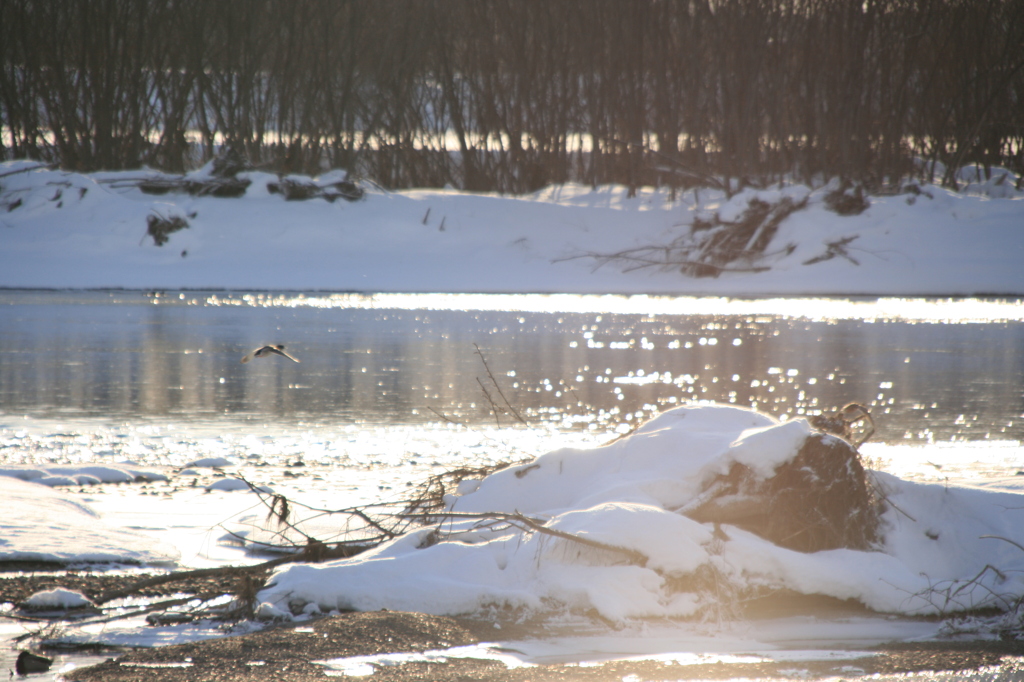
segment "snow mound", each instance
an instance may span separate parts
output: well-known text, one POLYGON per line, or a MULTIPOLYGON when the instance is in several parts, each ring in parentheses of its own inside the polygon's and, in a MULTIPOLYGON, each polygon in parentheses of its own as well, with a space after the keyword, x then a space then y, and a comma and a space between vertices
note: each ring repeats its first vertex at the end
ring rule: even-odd
MULTIPOLYGON (((747 409, 713 405, 670 410, 624 438, 595 449, 558 449, 528 463, 495 472, 445 500, 453 516, 408 533, 353 558, 314 565, 294 565, 277 571, 258 600, 298 614, 311 603, 323 610, 374 610, 383 608, 452 615, 503 610, 509 613, 594 613, 615 623, 642 618, 697 618, 720 612, 721 599, 739 600, 779 590, 856 600, 876 611, 909 614, 947 613, 989 606, 1006 608, 1024 592, 1024 552, 1012 543, 1024 544, 1024 497, 1020 493, 912 483, 861 468, 855 452, 844 440, 815 431, 803 418, 783 423, 747 409), (794 538, 773 536, 764 517, 774 515, 778 482, 795 480, 802 486, 829 485, 821 459, 862 482, 872 510, 870 532, 849 540, 828 538, 822 550, 802 551, 794 538)), ((803 519, 813 519, 826 494, 808 502, 803 519)))
POLYGON ((159 481, 168 480, 165 475, 154 472, 125 467, 95 466, 58 466, 42 469, 27 467, 0 467, 0 476, 11 477, 24 481, 30 481, 51 487, 85 485, 93 485, 103 483, 125 483, 159 481))
POLYGON ((191 461, 184 466, 188 467, 211 468, 221 468, 234 465, 233 461, 229 459, 221 457, 209 457, 191 461))
POLYGON ((154 564, 173 563, 179 558, 176 550, 139 533, 106 525, 91 508, 47 486, 9 476, 0 476, 0 516, 3 520, 3 529, 0 535, 0 561, 26 561, 154 564))
POLYGON ((26 609, 34 611, 61 610, 83 608, 93 606, 93 602, 80 592, 61 588, 34 593, 21 605, 26 609))
MULTIPOLYGON (((204 488, 209 491, 221 491, 223 492, 246 491, 251 489, 250 485, 242 479, 234 478, 225 478, 217 480, 204 488)), ((267 486, 256 486, 255 489, 262 493, 273 493, 273 490, 267 486)))

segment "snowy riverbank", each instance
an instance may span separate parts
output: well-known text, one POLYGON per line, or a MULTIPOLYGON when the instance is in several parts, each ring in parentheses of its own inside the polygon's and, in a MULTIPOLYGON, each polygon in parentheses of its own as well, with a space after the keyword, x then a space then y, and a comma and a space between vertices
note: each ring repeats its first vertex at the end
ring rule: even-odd
MULTIPOLYGON (((869 197, 866 211, 844 216, 829 209, 825 198, 836 185, 743 191, 729 198, 717 190, 688 191, 672 200, 667 189, 643 189, 632 199, 622 187, 553 186, 530 196, 514 197, 433 190, 386 192, 370 186, 360 201, 313 199, 289 201, 276 188, 281 179, 265 172, 240 173, 237 178, 249 183, 242 197, 223 198, 176 192, 143 194, 139 181, 166 181, 171 177, 148 171, 79 174, 46 169, 25 161, 0 163, 0 288, 204 288, 317 290, 381 292, 541 292, 745 295, 1019 295, 1024 293, 1024 193, 1013 188, 1017 179, 998 173, 983 181, 967 183, 959 193, 927 184, 902 194, 869 197), (754 200, 773 206, 783 199, 807 204, 781 221, 774 236, 750 272, 720 272, 717 277, 686 277, 676 267, 660 268, 602 262, 591 257, 686 240, 695 221, 737 222, 754 200), (148 217, 183 220, 161 246, 147 232, 148 217)), ((295 178, 296 182, 330 188, 344 176, 330 173, 318 179, 295 178)), ((186 177, 208 180, 209 167, 186 177)), ((962 174, 977 179, 973 168, 962 174)))
MULTIPOLYGON (((834 441, 813 434, 804 418, 781 422, 747 409, 711 405, 667 411, 625 438, 598 448, 563 448, 483 477, 466 476, 444 499, 446 509, 468 516, 406 529, 404 535, 350 559, 282 568, 258 597, 260 618, 285 621, 345 610, 408 610, 443 615, 473 614, 504 621, 577 619, 591 614, 620 627, 677 617, 700 624, 746 601, 777 593, 850 600, 877 613, 954 617, 988 607, 1005 612, 997 618, 968 625, 980 634, 1019 626, 1024 567, 1023 483, 1012 465, 982 477, 915 481, 880 472, 867 472, 867 499, 848 486, 864 473, 849 475, 834 441), (828 476, 837 476, 822 492, 851 506, 831 509, 833 529, 815 527, 816 544, 803 546, 772 511, 775 529, 764 530, 748 508, 763 508, 828 476), (812 478, 784 484, 783 494, 770 480, 812 467, 812 478), (863 516, 870 498, 880 516, 863 516)), ((251 492, 233 490, 221 469, 233 470, 230 460, 206 460, 161 472, 141 471, 128 465, 47 471, 26 467, 6 467, 1 478, 6 525, 19 531, 5 540, 7 561, 50 559, 61 561, 109 559, 163 563, 173 559, 149 515, 124 509, 114 526, 103 526, 75 496, 84 475, 113 482, 127 471, 157 499, 145 501, 154 510, 201 506, 222 511, 223 525, 207 529, 208 542, 229 542, 240 559, 240 540, 281 542, 278 529, 251 492), (234 521, 226 510, 249 510, 234 521)), ((774 624, 798 639, 872 639, 882 620, 866 616, 856 625, 816 621, 817 635, 800 623, 774 624)), ((360 536, 358 518, 310 513, 313 525, 304 524, 300 511, 290 521, 316 536, 344 542, 360 536)), ((193 625, 145 635, 108 627, 100 639, 120 645, 155 638, 189 638, 193 625)), ((394 527, 404 506, 361 505, 384 528, 394 527)), ((946 625, 933 621, 925 629, 907 622, 902 636, 936 636, 946 625)), ((86 496, 109 510, 124 506, 106 492, 86 496)), ((167 527, 179 534, 190 522, 187 514, 167 527)), ((764 645, 776 635, 761 631, 747 634, 764 645)), ((345 506, 325 483, 333 508, 345 506)), ((800 529, 808 518, 802 513, 789 523, 800 529)), ((819 509, 801 497, 800 510, 819 509)))

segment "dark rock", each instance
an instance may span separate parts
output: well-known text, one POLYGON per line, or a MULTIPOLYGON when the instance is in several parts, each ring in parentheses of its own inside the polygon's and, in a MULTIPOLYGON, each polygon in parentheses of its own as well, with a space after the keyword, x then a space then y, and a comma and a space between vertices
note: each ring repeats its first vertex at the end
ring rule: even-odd
POLYGON ((52 663, 52 659, 39 656, 28 651, 22 651, 17 658, 15 668, 18 675, 26 675, 31 673, 44 672, 48 671, 52 663))

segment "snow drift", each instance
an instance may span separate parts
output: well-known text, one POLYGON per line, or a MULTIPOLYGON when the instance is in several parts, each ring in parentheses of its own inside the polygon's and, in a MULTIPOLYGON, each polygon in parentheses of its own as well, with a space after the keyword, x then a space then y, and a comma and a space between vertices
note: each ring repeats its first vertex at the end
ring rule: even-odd
POLYGON ((106 525, 90 507, 54 489, 49 477, 37 477, 41 482, 16 478, 8 471, 0 473, 0 516, 3 520, 0 536, 0 561, 22 562, 172 564, 179 559, 179 551, 138 531, 106 525))
POLYGON ((873 610, 911 615, 949 613, 991 606, 1007 609, 1024 593, 1024 552, 1012 543, 1024 544, 1024 496, 1012 491, 910 483, 879 472, 857 472, 847 457, 838 463, 867 484, 875 515, 856 519, 865 509, 851 509, 849 523, 876 524, 872 531, 829 549, 802 552, 780 538, 772 542, 757 523, 716 521, 706 506, 711 495, 720 500, 767 493, 769 486, 722 487, 740 466, 747 481, 769 482, 790 470, 810 471, 803 484, 817 486, 805 455, 810 444, 818 443, 826 454, 852 448, 842 440, 816 431, 803 418, 782 423, 751 410, 715 405, 679 408, 662 414, 624 438, 593 450, 561 449, 462 485, 446 502, 452 515, 349 559, 320 564, 295 565, 276 572, 258 598, 269 606, 293 611, 394 609, 453 615, 501 610, 511 614, 589 613, 617 622, 640 618, 700 618, 720 611, 722 599, 739 599, 778 590, 856 600, 873 610))

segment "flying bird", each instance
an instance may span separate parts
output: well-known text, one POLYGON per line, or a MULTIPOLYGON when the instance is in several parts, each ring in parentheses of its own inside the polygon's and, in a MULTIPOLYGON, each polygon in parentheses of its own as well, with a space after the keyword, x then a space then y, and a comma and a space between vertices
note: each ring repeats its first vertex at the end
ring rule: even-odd
POLYGON ((255 358, 269 357, 273 355, 278 355, 289 359, 297 363, 301 361, 285 351, 285 346, 280 343, 275 345, 266 345, 256 349, 244 356, 241 360, 242 363, 246 363, 255 358))

